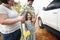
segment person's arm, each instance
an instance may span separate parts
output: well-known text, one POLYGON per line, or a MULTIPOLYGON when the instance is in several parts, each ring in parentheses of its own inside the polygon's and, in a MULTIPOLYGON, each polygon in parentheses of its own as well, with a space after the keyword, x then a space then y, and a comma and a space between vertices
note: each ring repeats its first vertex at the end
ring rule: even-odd
POLYGON ((25 23, 22 23, 23 34, 24 33, 26 32, 25 27, 25 23))
POLYGON ((33 24, 35 24, 38 17, 38 13, 37 15, 36 13, 35 18, 32 19, 33 24))
POLYGON ((14 24, 22 20, 23 20, 23 16, 20 16, 16 18, 12 19, 8 19, 6 14, 0 14, 0 24, 11 25, 9 24, 14 24))
POLYGON ((24 11, 25 7, 24 5, 22 8, 21 6, 20 15, 24 15, 25 9, 24 11))

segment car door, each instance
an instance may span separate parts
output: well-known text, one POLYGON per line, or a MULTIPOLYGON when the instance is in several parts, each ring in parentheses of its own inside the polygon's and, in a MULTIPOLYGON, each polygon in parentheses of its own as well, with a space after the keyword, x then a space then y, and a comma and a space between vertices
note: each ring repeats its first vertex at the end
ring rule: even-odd
POLYGON ((58 11, 58 29, 60 32, 60 8, 58 11))
POLYGON ((57 20, 57 15, 58 17, 57 13, 58 15, 57 11, 58 13, 57 9, 54 10, 46 11, 41 15, 43 19, 44 24, 45 24, 51 27, 52 28, 56 29, 57 30, 58 30, 58 26, 56 25, 58 25, 57 20))

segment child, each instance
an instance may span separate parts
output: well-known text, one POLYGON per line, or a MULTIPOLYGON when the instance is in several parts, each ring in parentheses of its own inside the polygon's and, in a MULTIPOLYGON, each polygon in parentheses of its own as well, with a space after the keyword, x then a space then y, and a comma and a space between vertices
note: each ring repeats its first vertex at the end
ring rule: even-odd
POLYGON ((25 17, 25 21, 26 29, 30 31, 31 35, 30 33, 30 36, 27 37, 26 40, 35 40, 35 35, 34 31, 35 33, 34 25, 32 20, 32 16, 30 12, 27 12, 25 17))

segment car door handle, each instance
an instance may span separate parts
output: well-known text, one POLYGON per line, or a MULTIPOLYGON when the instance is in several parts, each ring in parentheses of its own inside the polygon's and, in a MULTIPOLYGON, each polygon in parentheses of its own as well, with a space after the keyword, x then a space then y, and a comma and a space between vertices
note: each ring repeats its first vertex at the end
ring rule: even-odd
POLYGON ((56 12, 52 14, 58 14, 56 12))

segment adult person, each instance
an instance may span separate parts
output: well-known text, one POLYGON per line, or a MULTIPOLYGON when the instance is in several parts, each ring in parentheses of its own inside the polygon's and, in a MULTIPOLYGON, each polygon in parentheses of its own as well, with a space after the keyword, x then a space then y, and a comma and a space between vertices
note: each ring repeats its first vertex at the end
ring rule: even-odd
POLYGON ((14 0, 1 0, 2 3, 4 3, 0 5, 0 31, 2 34, 2 40, 20 40, 21 35, 21 31, 19 27, 21 26, 19 24, 21 23, 18 21, 22 21, 24 17, 25 16, 18 16, 18 14, 12 7, 12 6, 14 2, 14 0))
POLYGON ((32 5, 34 1, 35 0, 28 0, 27 4, 22 7, 21 10, 21 15, 26 15, 26 12, 31 12, 31 13, 34 19, 35 15, 35 12, 33 11, 35 11, 33 6, 32 5))

